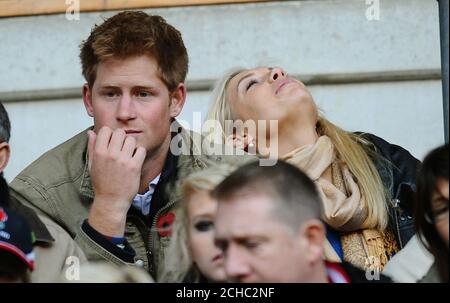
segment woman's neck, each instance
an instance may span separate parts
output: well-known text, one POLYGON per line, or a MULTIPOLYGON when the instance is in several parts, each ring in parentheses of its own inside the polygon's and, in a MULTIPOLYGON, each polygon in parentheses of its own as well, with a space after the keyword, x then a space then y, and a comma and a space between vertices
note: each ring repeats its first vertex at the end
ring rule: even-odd
POLYGON ((296 127, 293 125, 287 127, 278 129, 278 134, 271 135, 270 142, 277 142, 278 146, 278 156, 279 158, 294 150, 299 148, 305 146, 313 144, 318 140, 319 136, 317 133, 315 128, 309 127, 296 127))

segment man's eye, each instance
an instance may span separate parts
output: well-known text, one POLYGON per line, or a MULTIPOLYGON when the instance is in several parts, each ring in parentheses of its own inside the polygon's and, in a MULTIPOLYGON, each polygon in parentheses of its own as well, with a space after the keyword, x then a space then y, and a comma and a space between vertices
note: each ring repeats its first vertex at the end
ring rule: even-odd
POLYGON ((138 91, 138 96, 141 98, 145 98, 150 96, 150 93, 146 91, 140 91, 139 93, 138 91))
POLYGON ((200 232, 205 232, 211 230, 214 226, 212 221, 200 221, 194 225, 195 229, 200 232))
POLYGON ((245 243, 244 241, 244 245, 247 249, 251 249, 249 250, 257 248, 259 245, 259 243, 252 241, 246 241, 245 243))
POLYGON ((113 98, 119 95, 115 92, 105 92, 104 95, 109 98, 113 98))
POLYGON ((253 85, 257 83, 257 81, 255 80, 251 80, 247 85, 246 90, 248 91, 253 85))

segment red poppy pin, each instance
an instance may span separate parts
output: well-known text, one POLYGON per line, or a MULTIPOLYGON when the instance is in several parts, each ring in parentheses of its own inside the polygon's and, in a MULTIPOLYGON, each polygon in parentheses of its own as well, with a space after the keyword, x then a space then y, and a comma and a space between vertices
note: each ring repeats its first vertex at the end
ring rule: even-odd
POLYGON ((7 214, 2 207, 1 209, 0 207, 0 230, 3 230, 5 227, 5 223, 8 219, 8 215, 7 214))
POLYGON ((8 216, 2 207, 1 209, 0 207, 0 222, 6 222, 8 218, 8 216))
POLYGON ((172 226, 175 219, 175 214, 172 212, 170 212, 165 215, 162 215, 158 218, 156 226, 160 237, 170 237, 172 234, 172 226))

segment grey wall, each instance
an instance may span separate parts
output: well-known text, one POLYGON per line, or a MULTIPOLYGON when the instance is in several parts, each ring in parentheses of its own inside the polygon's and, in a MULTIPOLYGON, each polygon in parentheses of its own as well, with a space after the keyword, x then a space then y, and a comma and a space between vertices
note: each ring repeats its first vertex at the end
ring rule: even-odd
MULTIPOLYGON (((162 15, 182 32, 190 57, 190 70, 188 76, 188 99, 181 118, 192 125, 193 111, 206 112, 211 84, 227 70, 235 66, 250 67, 261 64, 278 65, 309 84, 316 101, 330 120, 346 129, 372 132, 406 148, 421 159, 427 151, 443 142, 442 94, 440 78, 440 56, 437 0, 380 0, 380 20, 368 21, 366 17, 367 6, 365 0, 315 0, 311 1, 283 1, 258 4, 223 5, 147 10, 162 15)), ((0 99, 3 99, 12 121, 12 157, 5 176, 10 180, 21 170, 45 151, 69 138, 90 125, 91 121, 84 111, 80 95, 83 82, 78 57, 78 46, 88 35, 93 24, 101 22, 101 17, 110 16, 115 12, 81 14, 80 21, 69 21, 62 15, 8 18, 0 19, 0 99)))

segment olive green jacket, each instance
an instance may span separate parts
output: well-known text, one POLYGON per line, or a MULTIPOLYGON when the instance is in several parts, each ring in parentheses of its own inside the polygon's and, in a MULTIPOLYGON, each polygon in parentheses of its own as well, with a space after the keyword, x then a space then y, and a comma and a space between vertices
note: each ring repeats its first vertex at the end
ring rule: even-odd
MULTIPOLYGON (((119 265, 126 264, 133 265, 125 262, 95 242, 81 229, 81 225, 88 217, 89 209, 95 197, 88 170, 87 151, 88 138, 86 130, 44 154, 21 172, 10 184, 12 197, 20 202, 51 218, 68 232, 82 249, 88 260, 105 260, 119 265)), ((175 179, 165 185, 164 191, 168 197, 164 204, 158 211, 150 227, 139 217, 128 214, 125 232, 125 237, 136 253, 134 265, 141 266, 145 267, 156 281, 164 263, 164 256, 171 238, 157 233, 156 224, 157 218, 173 211, 176 205, 180 200, 180 181, 191 173, 205 168, 215 163, 227 162, 237 166, 244 162, 256 158, 249 156, 231 156, 207 155, 202 143, 203 137, 180 127, 181 132, 177 134, 177 138, 181 143, 181 154, 178 158, 175 179)))

